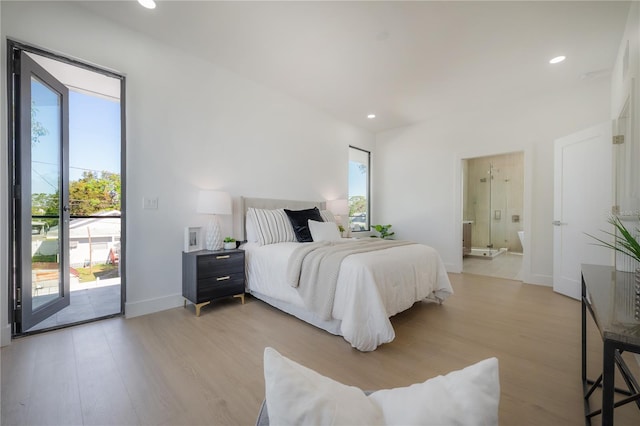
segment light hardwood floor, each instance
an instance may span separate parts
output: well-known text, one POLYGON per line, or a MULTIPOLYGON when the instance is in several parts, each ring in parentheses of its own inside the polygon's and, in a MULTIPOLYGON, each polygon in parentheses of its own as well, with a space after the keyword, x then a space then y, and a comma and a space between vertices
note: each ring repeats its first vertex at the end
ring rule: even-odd
MULTIPOLYGON (((423 381, 492 356, 499 358, 501 388, 500 425, 584 425, 580 371, 580 302, 553 293, 551 289, 508 280, 464 274, 450 274, 456 294, 442 305, 420 303, 392 319, 397 339, 367 354, 352 349, 346 341, 302 322, 248 296, 245 306, 232 298, 204 308, 200 317, 194 317, 193 305, 126 320, 118 318, 15 340, 1 351, 2 425, 153 425, 253 425, 265 392, 262 364, 263 348, 268 346, 301 363, 339 381, 366 389, 390 388, 423 381)), ((616 425, 640 425, 640 412, 634 404, 616 410, 616 425)), ((599 369, 601 344, 593 326, 590 330, 590 372, 593 377, 599 369)))

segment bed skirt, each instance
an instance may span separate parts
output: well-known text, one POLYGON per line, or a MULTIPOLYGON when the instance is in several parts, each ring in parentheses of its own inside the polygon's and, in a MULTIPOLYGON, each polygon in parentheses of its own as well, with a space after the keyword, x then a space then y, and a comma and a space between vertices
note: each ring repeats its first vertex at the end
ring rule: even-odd
POLYGON ((284 312, 301 319, 301 320, 335 335, 342 336, 341 327, 342 321, 337 319, 325 320, 315 313, 309 311, 305 308, 275 299, 261 293, 251 290, 247 290, 251 295, 284 312))

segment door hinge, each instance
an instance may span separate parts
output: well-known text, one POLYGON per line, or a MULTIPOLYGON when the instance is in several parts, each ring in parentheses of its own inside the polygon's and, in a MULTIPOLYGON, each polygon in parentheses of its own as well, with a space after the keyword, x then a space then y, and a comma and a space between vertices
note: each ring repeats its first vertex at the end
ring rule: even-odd
POLYGON ((20 75, 21 72, 20 67, 21 64, 20 59, 20 51, 16 49, 16 50, 13 51, 13 74, 16 75, 20 75))
POLYGON ((612 136, 612 143, 615 145, 624 143, 624 135, 616 135, 612 136))
POLYGON ((17 288, 16 291, 16 307, 19 308, 21 307, 21 292, 22 294, 21 288, 17 288))

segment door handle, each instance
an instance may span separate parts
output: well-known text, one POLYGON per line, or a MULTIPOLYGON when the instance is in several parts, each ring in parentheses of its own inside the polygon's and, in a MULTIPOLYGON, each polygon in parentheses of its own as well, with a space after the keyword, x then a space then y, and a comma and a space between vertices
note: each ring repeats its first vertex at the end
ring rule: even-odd
POLYGON ((558 220, 552 222, 552 225, 557 226, 567 225, 567 223, 562 222, 558 220))
POLYGON ((64 212, 70 211, 69 210, 69 209, 68 205, 64 205, 62 208, 64 212))

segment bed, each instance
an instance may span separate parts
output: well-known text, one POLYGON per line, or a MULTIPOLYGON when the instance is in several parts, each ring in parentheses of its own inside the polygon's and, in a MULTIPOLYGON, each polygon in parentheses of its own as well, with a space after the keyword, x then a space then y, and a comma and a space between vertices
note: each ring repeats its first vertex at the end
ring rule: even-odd
MULTIPOLYGON (((366 239, 359 240, 323 237, 317 230, 331 228, 326 222, 335 221, 332 214, 324 209, 324 203, 250 198, 242 198, 243 226, 246 241, 243 245, 246 261, 246 291, 255 297, 281 310, 330 333, 341 336, 359 351, 371 351, 396 337, 389 318, 423 300, 441 303, 453 293, 443 262, 436 250, 428 246, 409 242, 366 239), (314 209, 321 213, 319 221, 312 220, 317 241, 299 242, 291 236, 290 224, 283 215, 283 209, 290 210, 287 215, 314 209), (333 259, 333 263, 326 261, 331 266, 323 269, 321 260, 309 260, 313 255, 321 259, 325 257, 333 259), (324 294, 318 298, 315 291, 329 287, 330 291, 319 291, 324 294), (331 268, 335 268, 335 273, 322 274, 331 268), (269 219, 269 224, 262 218, 261 214, 269 219), (317 270, 310 269, 314 264, 317 270)), ((296 237, 298 229, 293 219, 296 237)))

